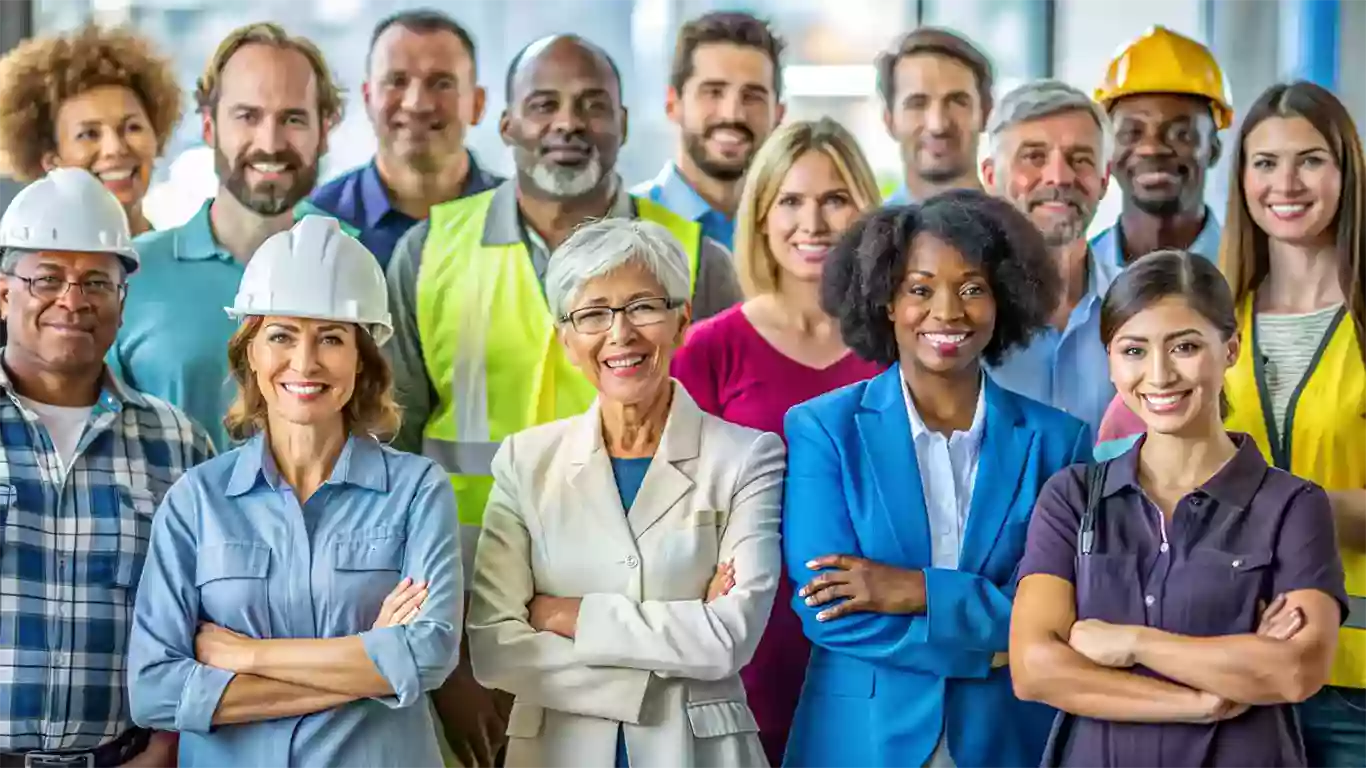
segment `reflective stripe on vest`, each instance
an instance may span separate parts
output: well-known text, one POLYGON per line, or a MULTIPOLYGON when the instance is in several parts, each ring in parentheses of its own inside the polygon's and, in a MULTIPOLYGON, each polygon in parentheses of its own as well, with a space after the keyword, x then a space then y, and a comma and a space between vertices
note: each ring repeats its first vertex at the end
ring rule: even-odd
MULTIPOLYGON (((1225 390, 1230 406, 1227 429, 1252 435, 1268 462, 1329 490, 1366 489, 1366 372, 1353 321, 1344 309, 1329 328, 1312 361, 1308 374, 1295 390, 1289 405, 1285 426, 1274 428, 1262 356, 1258 350, 1251 296, 1240 309, 1241 352, 1237 363, 1226 375, 1225 390)), ((1350 614, 1339 636, 1339 646, 1329 684, 1366 689, 1366 554, 1341 547, 1350 614)))
MULTIPOLYGON (((471 558, 490 489, 492 459, 503 438, 529 427, 583 413, 597 394, 593 387, 565 356, 528 251, 523 244, 484 246, 481 239, 495 190, 432 207, 417 284, 417 326, 427 374, 439 398, 424 431, 424 455, 440 463, 451 475, 456 492, 464 550, 471 558)), ((701 227, 645 199, 635 198, 638 215, 668 228, 689 255, 690 285, 696 286, 701 244, 701 227)))

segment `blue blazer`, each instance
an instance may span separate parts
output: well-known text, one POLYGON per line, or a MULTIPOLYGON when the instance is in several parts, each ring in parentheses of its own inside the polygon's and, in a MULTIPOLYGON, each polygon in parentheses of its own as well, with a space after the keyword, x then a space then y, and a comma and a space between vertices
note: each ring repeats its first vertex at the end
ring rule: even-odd
POLYGON ((945 729, 951 754, 958 768, 1038 767, 1055 712, 1051 708, 1015 699, 1008 666, 991 668, 993 654, 1007 650, 1015 576, 1036 496, 1048 477, 1071 464, 1091 459, 1090 430, 1079 419, 1001 388, 987 377, 985 430, 958 570, 932 568, 929 522, 898 366, 873 379, 839 389, 791 409, 784 420, 789 447, 783 520, 785 566, 799 588, 816 575, 804 564, 822 554, 849 554, 925 574, 928 608, 922 615, 853 614, 825 623, 816 621, 817 611, 795 596, 792 603, 814 648, 784 761, 786 766, 922 766, 929 759, 945 729))

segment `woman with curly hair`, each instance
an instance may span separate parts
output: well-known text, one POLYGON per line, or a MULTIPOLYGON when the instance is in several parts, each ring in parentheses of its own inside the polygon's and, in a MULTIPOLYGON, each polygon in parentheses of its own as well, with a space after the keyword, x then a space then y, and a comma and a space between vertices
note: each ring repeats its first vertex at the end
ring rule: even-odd
POLYGON ((148 42, 127 29, 104 29, 92 23, 72 33, 28 39, 0 59, 0 173, 26 183, 57 167, 77 167, 92 171, 125 207, 134 236, 152 229, 141 207, 150 183, 154 163, 163 151, 182 114, 181 92, 170 62, 155 52, 148 42))
POLYGON ((790 409, 785 424, 789 450, 782 533, 785 563, 798 588, 793 605, 814 648, 784 761, 793 766, 1038 766, 1054 710, 1015 699, 1006 656, 1015 574, 1038 491, 1054 472, 1090 458, 1091 436, 1083 421, 997 386, 984 370, 1047 324, 1060 296, 1059 275, 1039 230, 1009 203, 972 190, 936 195, 921 206, 887 208, 869 215, 845 235, 828 258, 822 278, 822 306, 839 321, 846 344, 864 359, 891 365, 887 372, 790 409))

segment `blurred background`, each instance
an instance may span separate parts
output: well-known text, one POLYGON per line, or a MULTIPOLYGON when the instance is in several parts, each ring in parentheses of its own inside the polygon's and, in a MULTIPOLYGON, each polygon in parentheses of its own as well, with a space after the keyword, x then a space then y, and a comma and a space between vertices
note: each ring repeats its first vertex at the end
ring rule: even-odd
MULTIPOLYGON (((426 6, 447 11, 471 31, 477 43, 479 78, 490 94, 486 118, 467 140, 483 164, 501 173, 509 173, 511 161, 496 132, 506 65, 520 47, 549 32, 575 32, 602 44, 621 65, 632 130, 618 169, 629 184, 653 177, 673 150, 673 130, 662 110, 675 32, 684 20, 713 9, 744 9, 769 18, 789 43, 783 81, 791 119, 830 114, 855 132, 883 180, 894 181, 900 173, 896 145, 886 136, 874 87, 873 57, 899 34, 920 24, 951 26, 975 40, 993 57, 998 73, 998 96, 1028 78, 1056 77, 1089 91, 1098 84, 1115 50, 1153 24, 1161 24, 1208 43, 1224 69, 1239 114, 1269 84, 1287 77, 1306 77, 1336 90, 1359 121, 1366 119, 1366 0, 756 0, 181 0, 0 0, 0 52, 27 36, 73 28, 90 19, 112 24, 130 23, 155 40, 175 61, 187 94, 218 41, 234 28, 251 21, 272 20, 317 42, 350 97, 344 121, 333 134, 321 176, 325 180, 369 159, 376 143, 358 98, 372 25, 400 8, 426 6)), ((144 209, 157 229, 186 221, 216 189, 211 151, 202 145, 198 117, 187 114, 161 164, 144 209)), ((1114 187, 1094 221, 1096 231, 1111 224, 1119 206, 1114 187)), ((1226 186, 1223 170, 1216 172, 1207 192, 1216 211, 1222 211, 1226 186)), ((0 211, 17 186, 0 179, 0 211)))

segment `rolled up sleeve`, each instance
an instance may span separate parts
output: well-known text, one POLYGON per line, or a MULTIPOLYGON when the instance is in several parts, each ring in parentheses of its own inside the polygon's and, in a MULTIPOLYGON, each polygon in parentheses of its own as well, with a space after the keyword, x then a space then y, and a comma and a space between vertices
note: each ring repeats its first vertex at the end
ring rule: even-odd
POLYGON ((428 595, 418 617, 408 625, 381 628, 361 633, 364 648, 380 674, 392 687, 395 695, 376 698, 391 708, 409 707, 423 700, 422 694, 440 687, 454 670, 459 658, 464 592, 454 493, 448 478, 434 463, 422 460, 427 468, 409 507, 404 574, 416 581, 427 581, 428 595))
POLYGON ((197 537, 190 518, 193 494, 188 475, 176 483, 169 491, 154 519, 147 558, 137 592, 128 658, 129 697, 132 717, 138 725, 152 729, 207 733, 225 689, 235 673, 205 665, 196 661, 194 644, 200 610, 198 591, 194 583, 197 558, 197 537))

